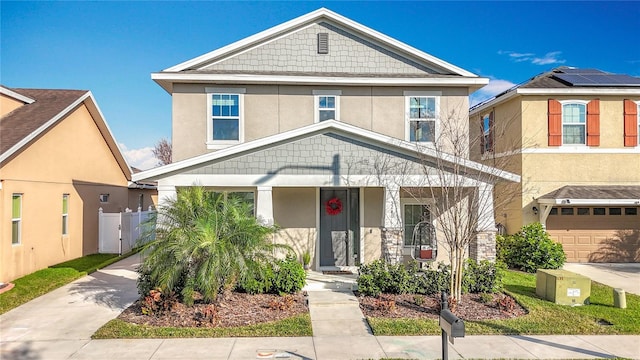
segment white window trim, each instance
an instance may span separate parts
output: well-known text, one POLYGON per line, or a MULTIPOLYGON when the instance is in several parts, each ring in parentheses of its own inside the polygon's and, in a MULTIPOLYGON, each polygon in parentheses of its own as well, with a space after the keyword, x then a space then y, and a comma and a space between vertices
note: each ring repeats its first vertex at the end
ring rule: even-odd
POLYGON ((67 201, 67 207, 66 214, 63 210, 62 215, 63 222, 67 225, 66 226, 62 226, 62 230, 61 232, 62 236, 68 236, 69 230, 69 220, 68 222, 69 216, 69 208, 70 198, 69 194, 63 194, 63 205, 65 197, 67 201))
MULTIPOLYGON (((404 91, 403 94, 405 98, 405 139, 407 142, 411 142, 410 137, 411 126, 410 125, 412 120, 410 117, 410 97, 431 97, 435 98, 435 114, 434 139, 434 143, 437 141, 440 131, 440 98, 442 95, 442 91, 404 91)), ((433 144, 432 142, 424 142, 414 141, 415 143, 426 144, 433 144)))
POLYGON ((13 225, 14 221, 18 221, 18 242, 14 243, 13 242, 13 233, 11 233, 12 241, 12 246, 17 246, 22 245, 22 223, 23 201, 23 194, 19 193, 12 194, 11 212, 14 212, 13 211, 13 197, 18 196, 20 199, 20 213, 18 218, 14 218, 12 213, 11 223, 11 227, 13 230, 13 225))
POLYGON ((331 96, 335 97, 335 120, 340 121, 340 97, 342 94, 342 90, 313 90, 312 93, 314 97, 314 123, 320 122, 319 115, 320 108, 319 107, 319 100, 321 96, 331 96))
MULTIPOLYGON (((435 217, 433 211, 435 207, 435 200, 432 198, 401 198, 400 203, 402 223, 402 229, 404 229, 405 223, 405 210, 404 212, 405 205, 426 205, 429 209, 431 213, 431 225, 435 228, 435 217)), ((404 243, 404 233, 403 235, 403 255, 410 255, 411 251, 412 245, 408 246, 404 243)), ((437 236, 436 234, 436 250, 437 248, 437 236)))
POLYGON ((587 121, 588 113, 587 109, 589 101, 587 100, 564 100, 560 101, 561 106, 561 132, 562 132, 561 136, 563 144, 559 148, 570 150, 583 150, 588 147, 587 142, 587 121), (580 104, 585 106, 585 121, 584 125, 585 143, 583 144, 564 144, 564 105, 568 104, 580 104))
POLYGON ((207 149, 212 150, 216 150, 221 149, 244 142, 244 95, 246 92, 246 88, 229 88, 207 87, 205 89, 207 100, 207 118, 206 122, 207 126, 206 143, 207 149), (222 94, 239 95, 239 109, 238 116, 239 120, 238 140, 212 140, 213 133, 212 94, 222 94))

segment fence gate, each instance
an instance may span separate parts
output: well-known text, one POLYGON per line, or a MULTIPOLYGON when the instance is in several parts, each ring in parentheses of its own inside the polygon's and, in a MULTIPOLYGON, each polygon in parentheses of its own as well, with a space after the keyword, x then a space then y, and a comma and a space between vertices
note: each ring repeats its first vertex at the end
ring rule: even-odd
POLYGON ((121 213, 104 213, 101 207, 99 210, 99 253, 112 253, 121 254, 129 252, 136 244, 140 237, 145 231, 144 226, 144 222, 148 220, 151 215, 155 213, 150 207, 148 211, 141 211, 140 207, 136 213, 128 209, 121 213))

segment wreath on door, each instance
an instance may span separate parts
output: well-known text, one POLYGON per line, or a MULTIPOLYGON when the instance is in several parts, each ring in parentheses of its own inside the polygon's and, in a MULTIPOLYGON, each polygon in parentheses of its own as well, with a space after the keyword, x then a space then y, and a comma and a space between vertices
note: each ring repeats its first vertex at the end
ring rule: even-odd
POLYGON ((337 215, 341 213, 343 208, 343 207, 342 203, 340 199, 336 197, 333 197, 326 202, 325 207, 326 213, 329 215, 337 215))

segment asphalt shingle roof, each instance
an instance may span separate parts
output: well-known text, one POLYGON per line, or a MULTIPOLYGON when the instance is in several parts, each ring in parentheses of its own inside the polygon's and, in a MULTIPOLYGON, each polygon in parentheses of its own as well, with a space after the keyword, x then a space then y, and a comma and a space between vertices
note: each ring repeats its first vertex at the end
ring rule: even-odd
POLYGON ((623 199, 640 199, 640 186, 626 185, 600 185, 584 186, 568 185, 548 193, 538 198, 541 199, 623 199))
POLYGON ((41 89, 17 89, 11 88, 10 90, 35 100, 33 103, 24 105, 7 114, 0 119, 0 154, 4 153, 62 111, 89 91, 83 90, 63 90, 41 89))

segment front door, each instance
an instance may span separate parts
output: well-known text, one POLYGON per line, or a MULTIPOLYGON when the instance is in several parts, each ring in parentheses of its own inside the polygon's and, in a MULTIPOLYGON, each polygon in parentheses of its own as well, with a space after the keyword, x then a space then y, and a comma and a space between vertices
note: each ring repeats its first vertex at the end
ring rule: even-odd
POLYGON ((359 237, 359 189, 349 188, 351 189, 320 189, 320 266, 352 266, 359 265, 359 250, 360 246, 359 237))

